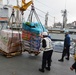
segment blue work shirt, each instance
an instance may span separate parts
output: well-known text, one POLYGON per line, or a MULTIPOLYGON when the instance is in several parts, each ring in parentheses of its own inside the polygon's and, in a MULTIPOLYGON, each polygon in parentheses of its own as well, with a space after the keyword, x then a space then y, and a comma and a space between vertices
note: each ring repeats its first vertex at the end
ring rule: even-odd
POLYGON ((65 37, 64 42, 64 47, 70 46, 70 37, 68 33, 65 37))

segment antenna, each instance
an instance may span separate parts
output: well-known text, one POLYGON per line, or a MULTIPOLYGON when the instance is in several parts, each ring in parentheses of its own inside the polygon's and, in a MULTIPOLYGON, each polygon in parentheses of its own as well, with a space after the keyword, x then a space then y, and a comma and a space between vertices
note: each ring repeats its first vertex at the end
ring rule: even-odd
POLYGON ((7 0, 7 6, 9 4, 9 0, 7 0))
POLYGON ((61 11, 63 18, 63 28, 66 28, 67 22, 67 15, 66 4, 67 0, 65 0, 65 10, 61 10, 61 11))
POLYGON ((67 0, 65 0, 65 8, 66 10, 66 6, 67 0))
POLYGON ((54 18, 54 27, 55 25, 55 16, 54 18))
POLYGON ((48 25, 48 11, 45 16, 45 27, 49 26, 48 25))
POLYGON ((62 12, 63 20, 63 28, 65 28, 67 24, 67 10, 66 9, 61 11, 62 12))

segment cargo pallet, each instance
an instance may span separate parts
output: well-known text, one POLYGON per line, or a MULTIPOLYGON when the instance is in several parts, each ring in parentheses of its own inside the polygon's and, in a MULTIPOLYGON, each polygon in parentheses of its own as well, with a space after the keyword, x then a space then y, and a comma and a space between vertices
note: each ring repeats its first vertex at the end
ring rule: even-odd
POLYGON ((29 50, 24 49, 23 52, 25 52, 25 51, 29 53, 30 54, 35 54, 36 57, 40 52, 39 51, 29 50))
POLYGON ((6 57, 9 58, 22 54, 22 51, 17 51, 9 53, 8 53, 4 51, 0 50, 0 53, 6 57))

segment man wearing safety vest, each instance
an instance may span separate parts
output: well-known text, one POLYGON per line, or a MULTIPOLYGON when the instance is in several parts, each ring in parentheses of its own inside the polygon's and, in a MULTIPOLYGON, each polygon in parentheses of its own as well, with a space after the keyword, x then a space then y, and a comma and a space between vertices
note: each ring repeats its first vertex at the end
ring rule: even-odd
POLYGON ((39 71, 44 73, 45 71, 45 69, 49 71, 50 71, 51 61, 52 54, 53 52, 53 48, 51 39, 48 37, 48 33, 47 32, 43 32, 41 37, 43 38, 42 41, 43 54, 42 61, 42 65, 40 69, 39 70, 39 71))

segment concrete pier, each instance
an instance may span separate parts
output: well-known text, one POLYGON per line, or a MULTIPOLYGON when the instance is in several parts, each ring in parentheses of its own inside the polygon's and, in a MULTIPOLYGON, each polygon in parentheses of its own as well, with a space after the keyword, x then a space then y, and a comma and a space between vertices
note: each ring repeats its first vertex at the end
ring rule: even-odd
POLYGON ((61 58, 61 53, 58 53, 54 52, 52 58, 51 71, 44 70, 46 71, 43 73, 39 72, 39 70, 38 70, 41 66, 42 56, 42 52, 37 56, 35 56, 31 55, 26 52, 25 52, 23 53, 21 54, 23 55, 16 56, 11 58, 7 58, 1 55, 0 56, 0 75, 75 75, 75 72, 70 70, 70 66, 74 63, 74 60, 72 56, 71 56, 69 61, 68 62, 65 58, 64 62, 60 62, 57 60, 61 58))

